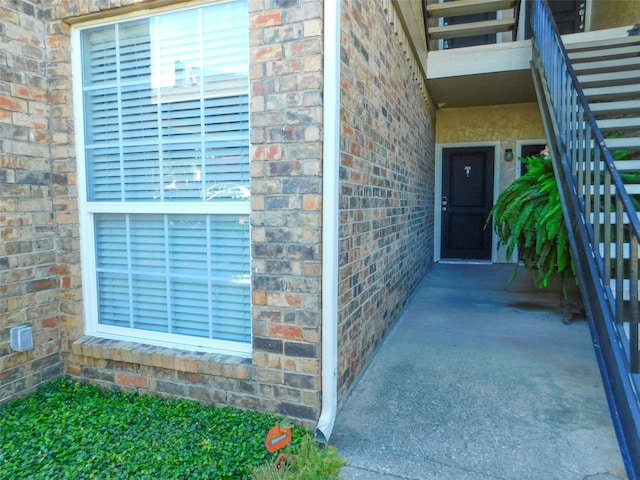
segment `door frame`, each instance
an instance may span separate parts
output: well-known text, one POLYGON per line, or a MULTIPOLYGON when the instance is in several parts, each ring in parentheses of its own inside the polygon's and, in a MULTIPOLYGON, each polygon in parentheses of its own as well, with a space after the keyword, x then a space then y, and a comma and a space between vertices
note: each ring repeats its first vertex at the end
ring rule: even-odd
POLYGON ((525 145, 548 144, 547 140, 543 138, 539 138, 537 139, 521 139, 516 141, 516 172, 514 180, 520 177, 521 169, 521 162, 520 158, 522 157, 522 147, 525 145))
MULTIPOLYGON (((522 163, 520 159, 523 155, 522 154, 522 147, 526 145, 530 145, 541 144, 545 145, 549 142, 544 138, 535 138, 531 139, 520 139, 516 140, 516 148, 515 169, 515 173, 513 179, 509 179, 509 183, 518 179, 521 175, 522 163)), ((507 263, 518 263, 519 255, 519 249, 516 247, 513 252, 512 256, 509 258, 506 257, 506 248, 503 255, 504 259, 507 263)))
MULTIPOLYGON (((493 191, 492 204, 494 204, 499 194, 500 164, 501 153, 499 141, 486 141, 484 142, 463 142, 436 144, 435 153, 435 170, 434 201, 434 262, 439 262, 441 259, 441 250, 442 216, 441 209, 442 187, 442 172, 443 150, 447 148, 463 148, 486 147, 494 147, 494 160, 493 191)), ((494 229, 492 232, 491 258, 490 263, 497 263, 497 251, 495 247, 498 243, 498 238, 494 229)), ((469 263, 477 262, 486 263, 486 260, 464 260, 469 263)))
MULTIPOLYGON (((521 3, 520 14, 518 25, 524 26, 524 28, 518 28, 518 40, 524 40, 530 38, 529 21, 530 11, 531 7, 530 3, 527 1, 521 3)), ((593 0, 585 0, 585 9, 584 28, 582 32, 577 32, 573 34, 567 34, 563 35, 563 41, 565 36, 570 35, 580 34, 588 32, 592 32, 593 0)))

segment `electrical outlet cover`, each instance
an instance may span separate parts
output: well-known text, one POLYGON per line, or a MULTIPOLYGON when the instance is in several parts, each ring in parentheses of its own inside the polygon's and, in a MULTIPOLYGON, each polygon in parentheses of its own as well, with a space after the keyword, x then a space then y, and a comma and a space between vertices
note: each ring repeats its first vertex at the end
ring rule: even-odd
POLYGON ((11 346, 12 350, 17 351, 25 351, 29 350, 33 348, 33 341, 32 328, 29 326, 18 326, 10 329, 11 341, 11 346))

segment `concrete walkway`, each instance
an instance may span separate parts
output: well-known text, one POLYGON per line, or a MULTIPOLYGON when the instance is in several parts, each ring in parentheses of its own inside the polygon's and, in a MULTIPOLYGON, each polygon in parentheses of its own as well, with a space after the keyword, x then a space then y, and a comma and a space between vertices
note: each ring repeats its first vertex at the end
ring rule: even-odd
POLYGON ((436 264, 422 281, 402 316, 349 396, 340 407, 331 441, 350 462, 343 472, 343 479, 389 480, 406 479, 484 480, 491 479, 536 480, 597 480, 626 479, 586 321, 563 324, 559 294, 535 289, 523 269, 516 282, 508 283, 514 266, 504 265, 436 264))

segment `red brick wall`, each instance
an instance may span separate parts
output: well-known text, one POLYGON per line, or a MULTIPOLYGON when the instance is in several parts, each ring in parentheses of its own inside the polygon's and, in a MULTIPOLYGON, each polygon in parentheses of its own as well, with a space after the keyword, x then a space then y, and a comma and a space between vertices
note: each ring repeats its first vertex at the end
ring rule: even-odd
POLYGON ((0 24, 0 81, 0 402, 10 400, 60 374, 62 370, 60 351, 59 273, 56 229, 56 204, 53 183, 57 179, 51 159, 51 107, 48 101, 50 95, 48 82, 46 32, 42 21, 43 11, 40 2, 2 2, 0 13, 2 20, 0 24), (34 348, 25 352, 13 352, 10 347, 10 328, 24 324, 32 328, 34 348))
POLYGON ((364 367, 390 327, 398 318, 407 300, 433 259, 434 122, 425 97, 426 90, 391 2, 374 0, 342 0, 342 79, 339 262, 339 391, 343 395, 364 367))

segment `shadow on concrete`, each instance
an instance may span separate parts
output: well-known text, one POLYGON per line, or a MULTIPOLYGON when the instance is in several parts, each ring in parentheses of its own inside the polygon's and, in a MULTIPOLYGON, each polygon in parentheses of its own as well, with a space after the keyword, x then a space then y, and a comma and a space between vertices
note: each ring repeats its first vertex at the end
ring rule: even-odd
POLYGON ((350 462, 343 472, 343 479, 389 480, 394 479, 443 479, 466 480, 505 479, 523 480, 626 479, 586 321, 563 322, 563 302, 558 288, 544 292, 533 286, 524 269, 511 284, 512 265, 436 264, 422 281, 399 320, 346 400, 341 404, 331 441, 350 462))

